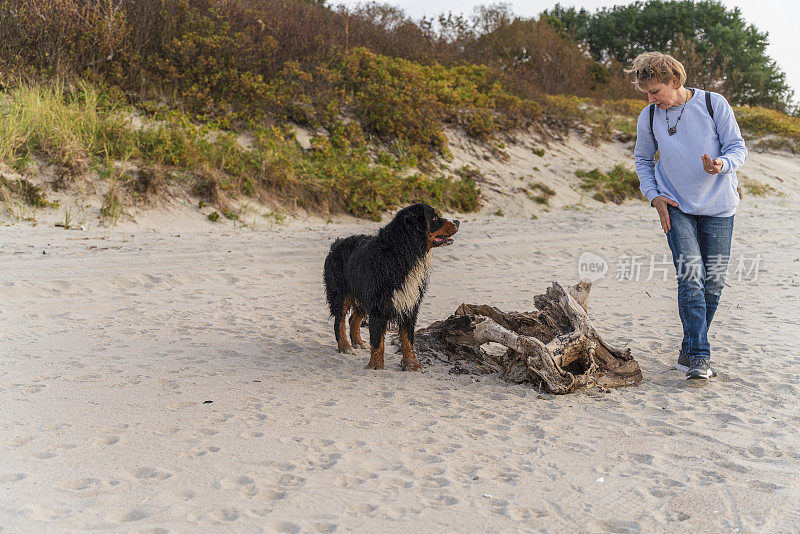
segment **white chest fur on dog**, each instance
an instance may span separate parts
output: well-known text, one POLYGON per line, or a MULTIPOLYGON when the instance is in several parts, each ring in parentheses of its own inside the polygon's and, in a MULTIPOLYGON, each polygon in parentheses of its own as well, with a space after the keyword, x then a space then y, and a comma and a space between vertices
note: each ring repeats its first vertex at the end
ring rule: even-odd
POLYGON ((417 261, 412 268, 401 287, 394 292, 392 298, 392 303, 395 310, 403 314, 408 313, 416 306, 420 299, 428 280, 430 268, 430 252, 417 261))

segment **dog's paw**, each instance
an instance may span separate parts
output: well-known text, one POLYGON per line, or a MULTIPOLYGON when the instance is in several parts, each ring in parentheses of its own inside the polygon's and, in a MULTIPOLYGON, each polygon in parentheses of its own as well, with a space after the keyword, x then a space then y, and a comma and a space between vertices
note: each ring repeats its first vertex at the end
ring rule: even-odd
POLYGON ((365 367, 365 369, 378 370, 382 370, 384 369, 384 365, 382 363, 378 364, 378 363, 369 362, 365 367))
POLYGON ((345 347, 347 348, 339 349, 339 351, 337 352, 345 354, 355 355, 356 353, 355 349, 352 347, 345 347))
POLYGON ((421 371, 424 367, 416 360, 408 362, 404 360, 401 363, 401 367, 403 371, 421 371))
POLYGON ((368 348, 368 344, 367 343, 362 341, 363 342, 357 343, 353 343, 353 347, 357 349, 363 349, 368 348))

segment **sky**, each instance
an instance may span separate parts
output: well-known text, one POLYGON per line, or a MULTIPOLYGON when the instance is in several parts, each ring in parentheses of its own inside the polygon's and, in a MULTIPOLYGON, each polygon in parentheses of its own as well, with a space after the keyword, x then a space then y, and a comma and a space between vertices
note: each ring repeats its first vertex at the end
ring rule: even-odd
MULTIPOLYGON (((800 0, 741 0, 737 2, 721 0, 728 10, 738 6, 744 19, 755 26, 761 32, 769 32, 767 55, 778 63, 779 68, 787 75, 787 83, 795 92, 794 98, 796 102, 800 101, 800 0)), ((496 4, 497 0, 478 1, 432 0, 380 0, 381 2, 399 7, 415 20, 425 16, 429 17, 448 12, 470 15, 474 6, 496 4)), ((527 0, 506 0, 512 7, 513 13, 522 17, 532 17, 556 5, 556 1, 527 0)), ((566 7, 584 8, 593 13, 599 8, 634 3, 628 0, 607 1, 595 0, 584 0, 580 1, 561 0, 557 2, 566 7)), ((350 7, 358 4, 360 0, 330 0, 329 5, 343 4, 350 7)))

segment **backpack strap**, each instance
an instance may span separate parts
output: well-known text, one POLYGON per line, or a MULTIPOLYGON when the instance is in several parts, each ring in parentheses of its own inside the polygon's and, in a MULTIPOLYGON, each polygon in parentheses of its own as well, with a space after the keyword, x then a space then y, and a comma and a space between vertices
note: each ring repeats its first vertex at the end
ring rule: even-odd
POLYGON ((712 119, 714 118, 714 113, 713 108, 711 102, 711 96, 710 92, 706 91, 705 92, 705 99, 707 110, 712 119))
POLYGON ((658 151, 658 144, 654 134, 653 127, 655 108, 655 104, 652 104, 648 107, 650 107, 649 112, 649 118, 651 134, 656 148, 656 151, 658 151))

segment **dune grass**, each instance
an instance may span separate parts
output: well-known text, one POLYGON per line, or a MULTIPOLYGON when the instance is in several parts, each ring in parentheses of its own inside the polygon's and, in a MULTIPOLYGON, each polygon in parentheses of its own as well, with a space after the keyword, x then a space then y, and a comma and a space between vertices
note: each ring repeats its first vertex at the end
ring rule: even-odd
POLYGON ((57 173, 75 180, 91 169, 110 183, 101 216, 115 220, 119 217, 124 200, 145 196, 163 188, 155 185, 164 181, 159 175, 181 183, 193 193, 225 210, 227 198, 241 196, 274 199, 318 212, 346 212, 357 216, 378 219, 381 213, 402 203, 424 201, 441 208, 465 212, 474 211, 479 205, 479 192, 472 178, 410 172, 403 157, 389 156, 385 162, 375 162, 359 128, 337 123, 328 135, 315 138, 311 150, 304 150, 295 142, 291 128, 254 126, 246 133, 255 140, 247 149, 238 142, 238 132, 222 130, 214 122, 198 123, 185 114, 168 110, 153 117, 141 119, 141 126, 134 125, 133 117, 140 115, 135 109, 123 105, 87 83, 74 86, 54 84, 46 86, 26 85, 12 88, 0 104, 0 162, 19 170, 37 157, 57 166, 57 173), (133 162, 140 168, 139 173, 118 172, 116 162, 133 162))
MULTIPOLYGON (((434 166, 425 163, 433 152, 447 157, 447 141, 441 129, 446 122, 458 122, 478 139, 490 140, 498 131, 518 129, 538 119, 557 128, 583 124, 592 128, 589 141, 610 140, 616 131, 633 138, 636 117, 645 104, 637 100, 597 100, 560 95, 542 95, 538 104, 509 97, 478 67, 463 68, 423 67, 361 51, 345 66, 344 82, 357 105, 355 116, 345 119, 337 107, 330 116, 316 115, 319 134, 306 151, 295 141, 291 123, 251 123, 238 131, 171 109, 155 105, 133 108, 111 90, 82 82, 73 85, 61 83, 12 86, 0 99, 0 162, 24 174, 39 160, 56 167, 54 187, 65 187, 91 170, 108 183, 102 216, 116 221, 126 204, 165 194, 167 183, 180 186, 225 213, 231 198, 242 196, 274 201, 320 213, 344 212, 377 220, 381 213, 404 203, 423 201, 444 209, 469 212, 479 208, 480 194, 473 176, 463 172, 433 171, 434 166), (415 114, 405 111, 424 99, 436 113, 415 114), (394 113, 381 113, 382 96, 398 104, 394 113), (524 109, 525 122, 500 121, 500 117, 517 113, 524 109), (125 162, 133 163, 137 171, 126 172, 119 170, 125 162), (253 142, 240 143, 242 134, 253 142), (370 141, 370 132, 382 134, 370 141)), ((795 147, 800 143, 800 119, 762 108, 735 108, 743 130, 795 147)), ((635 173, 619 166, 605 173, 596 169, 577 173, 583 180, 582 188, 601 201, 619 202, 639 196, 635 173)), ((0 186, 4 197, 15 196, 32 205, 47 206, 45 191, 29 182, 6 180, 0 186)), ((538 202, 546 202, 550 195, 541 190, 530 195, 538 202)))
POLYGON ((551 197, 555 196, 556 192, 550 187, 545 184, 538 182, 530 182, 525 190, 527 197, 539 204, 548 205, 551 197))
POLYGON ((786 150, 796 154, 800 153, 800 117, 789 116, 774 110, 758 107, 735 107, 735 112, 738 122, 743 131, 753 137, 765 137, 758 142, 757 147, 769 149, 786 150))
POLYGON ((750 195, 758 197, 765 197, 769 195, 775 194, 777 191, 772 187, 757 180, 753 179, 749 179, 745 178, 743 181, 743 185, 750 195))
POLYGON ((598 168, 590 171, 576 171, 576 175, 582 179, 581 189, 591 192, 594 199, 604 203, 609 202, 620 204, 629 199, 644 199, 640 192, 638 177, 634 171, 626 168, 623 164, 619 164, 607 172, 601 172, 598 168))
POLYGON ((68 86, 58 82, 48 85, 20 85, 11 89, 6 97, 0 101, 0 161, 14 168, 22 168, 34 153, 59 167, 72 171, 84 171, 93 158, 103 155, 117 159, 126 159, 131 142, 127 138, 130 134, 123 118, 112 112, 114 105, 107 95, 90 85, 82 82, 68 86))

